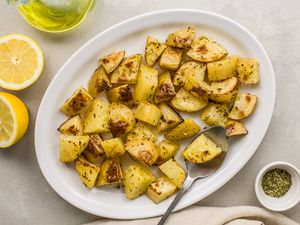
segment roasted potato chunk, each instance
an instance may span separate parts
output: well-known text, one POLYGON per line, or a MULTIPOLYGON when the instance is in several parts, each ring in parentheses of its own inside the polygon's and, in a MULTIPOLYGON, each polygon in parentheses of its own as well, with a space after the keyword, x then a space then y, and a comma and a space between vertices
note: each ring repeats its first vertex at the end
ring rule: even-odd
POLYGON ((148 166, 149 166, 153 165, 156 161, 158 157, 158 152, 154 143, 151 141, 144 140, 140 139, 135 139, 137 140, 132 140, 126 143, 124 146, 125 151, 126 151, 135 159, 148 166))
POLYGON ((101 145, 102 138, 97 134, 92 134, 94 135, 90 135, 90 139, 88 144, 86 148, 85 149, 82 154, 85 156, 88 161, 94 163, 100 160, 103 155, 105 154, 104 150, 101 145))
POLYGON ((103 67, 100 67, 96 69, 94 73, 91 77, 88 83, 88 92, 89 92, 91 96, 96 97, 108 89, 111 88, 111 84, 109 79, 103 67))
POLYGON ((148 67, 142 64, 140 67, 139 73, 134 93, 134 100, 135 104, 139 104, 143 101, 151 101, 154 95, 156 87, 157 87, 158 83, 158 72, 156 69, 148 67))
POLYGON ((156 62, 166 48, 167 46, 164 44, 159 42, 158 40, 151 36, 148 36, 146 43, 145 52, 145 60, 148 66, 152 67, 156 62))
POLYGON ((195 38, 195 28, 193 27, 188 27, 186 28, 185 28, 170 34, 169 35, 167 39, 166 44, 169 46, 180 48, 189 48, 192 44, 195 38))
POLYGON ((201 129, 197 123, 196 123, 191 119, 187 119, 176 127, 168 132, 164 135, 167 140, 174 141, 181 141, 183 140, 191 137, 198 133, 200 130, 201 129))
POLYGON ((168 101, 175 97, 176 93, 175 89, 171 80, 170 72, 168 71, 164 71, 158 78, 158 85, 155 92, 155 102, 158 103, 165 101, 168 101))
POLYGON ((239 81, 243 84, 254 84, 258 83, 260 79, 259 68, 259 63, 257 59, 253 58, 241 58, 238 60, 237 67, 239 81))
POLYGON ((171 102, 170 102, 173 107, 180 111, 187 112, 195 112, 199 111, 205 107, 208 103, 208 101, 194 96, 184 89, 182 87, 177 93, 175 97, 173 98, 171 102))
POLYGON ((59 142, 60 148, 60 161, 63 162, 70 162, 74 160, 79 157, 89 143, 89 136, 86 135, 82 136, 74 136, 66 135, 62 134, 60 137, 60 144, 59 142))
POLYGON ((171 180, 166 177, 163 176, 156 179, 156 180, 151 183, 148 189, 146 194, 153 202, 157 204, 166 199, 175 193, 177 189, 177 187, 171 180))
POLYGON ((139 164, 134 164, 130 166, 129 166, 127 170, 125 171, 124 176, 124 187, 125 193, 127 198, 131 200, 136 198, 144 194, 147 190, 150 184, 156 179, 155 177, 149 169, 139 164))
POLYGON ((133 89, 129 84, 125 84, 111 89, 107 91, 107 97, 110 102, 118 102, 128 106, 132 106, 134 104, 133 97, 133 89))
POLYGON ((177 152, 179 149, 179 144, 178 144, 175 142, 170 141, 166 140, 162 140, 158 145, 157 148, 159 155, 157 159, 157 162, 160 164, 166 161, 175 156, 177 152))
POLYGON ((123 142, 121 138, 112 138, 114 139, 105 140, 101 142, 101 145, 105 152, 106 157, 109 158, 115 158, 123 155, 125 152, 123 145, 123 142))
POLYGON ((184 89, 197 98, 201 99, 204 102, 208 102, 209 98, 210 93, 211 95, 212 90, 210 85, 204 81, 198 80, 197 79, 197 78, 192 76, 188 76, 183 87, 184 89))
POLYGON ((158 123, 162 115, 160 109, 158 108, 154 105, 148 102, 144 101, 138 105, 137 110, 136 108, 135 118, 139 120, 149 124, 153 126, 156 126, 158 123))
POLYGON ((135 120, 133 112, 126 106, 120 103, 115 103, 113 102, 109 107, 109 124, 110 132, 114 135, 112 136, 117 137, 129 132, 134 126, 135 124, 135 120))
POLYGON ((164 103, 162 103, 158 105, 158 106, 161 111, 162 115, 156 127, 156 130, 160 133, 162 133, 170 130, 174 128, 183 121, 179 114, 166 104, 164 103))
POLYGON ((132 84, 136 83, 138 75, 142 57, 140 54, 136 54, 126 58, 123 60, 119 67, 114 70, 111 76, 111 83, 114 84, 121 84, 123 83, 132 84))
POLYGON ((186 173, 185 171, 179 164, 175 159, 171 159, 158 167, 178 188, 181 188, 184 181, 186 177, 186 173))
POLYGON ((235 100, 234 105, 232 108, 231 112, 230 112, 228 117, 231 119, 236 120, 240 120, 245 118, 249 116, 253 111, 256 105, 257 99, 258 98, 257 96, 246 93, 238 93, 235 100))
POLYGON ((201 134, 190 144, 188 145, 182 153, 182 156, 186 159, 194 163, 205 163, 213 159, 222 153, 222 148, 218 146, 210 139, 203 134, 201 134))
POLYGON ((225 124, 226 132, 226 136, 229 137, 241 135, 247 134, 248 132, 246 128, 242 122, 229 119, 225 124))
POLYGON ((92 97, 87 91, 85 88, 81 87, 73 93, 73 95, 61 106, 60 111, 67 115, 71 117, 79 114, 86 109, 91 102, 93 98, 92 97))
POLYGON ((215 102, 222 103, 222 104, 229 103, 234 100, 238 92, 239 87, 239 83, 237 78, 236 77, 232 77, 225 80, 218 82, 212 82, 211 85, 211 89, 212 91, 210 95, 210 99, 215 102))
POLYGON ((207 124, 211 126, 215 126, 217 125, 225 127, 226 122, 228 121, 228 115, 230 111, 229 105, 223 104, 210 103, 207 107, 206 106, 202 112, 201 119, 207 124))
POLYGON ((97 166, 89 162, 83 157, 79 157, 76 161, 76 169, 80 178, 85 186, 90 189, 92 189, 94 186, 97 178, 100 171, 100 168, 97 166))
POLYGON ((110 73, 114 71, 119 65, 122 61, 125 55, 125 51, 118 51, 120 52, 115 52, 108 55, 100 59, 99 62, 103 67, 105 69, 106 73, 110 73))
POLYGON ((98 178, 96 182, 96 186, 110 185, 115 184, 121 184, 123 180, 123 174, 120 161, 119 158, 114 158, 112 159, 105 159, 102 163, 100 168, 100 172, 98 178))
POLYGON ((219 81, 224 80, 228 78, 235 77, 237 77, 237 62, 239 61, 239 57, 237 56, 229 56, 231 57, 227 57, 218 61, 212 62, 207 64, 208 79, 213 82, 215 81, 219 81))
POLYGON ((86 115, 84 122, 84 133, 87 134, 98 133, 109 132, 109 104, 98 99, 95 99, 87 110, 86 115))
POLYGON ((59 132, 63 134, 72 135, 83 135, 83 122, 80 116, 81 115, 77 115, 73 117, 66 120, 63 124, 62 123, 58 129, 59 132))
POLYGON ((160 59, 160 67, 165 69, 172 70, 176 70, 180 65, 182 57, 183 50, 178 48, 171 47, 167 47, 164 51, 160 59))
POLYGON ((222 58, 228 54, 227 50, 219 44, 216 42, 204 36, 201 36, 193 41, 191 48, 187 53, 188 56, 194 60, 202 62, 211 62, 216 61, 222 58))
POLYGON ((157 141, 157 137, 152 131, 149 127, 141 122, 137 122, 134 127, 127 135, 127 142, 134 140, 140 139, 138 140, 144 140, 153 141, 153 142, 157 141))

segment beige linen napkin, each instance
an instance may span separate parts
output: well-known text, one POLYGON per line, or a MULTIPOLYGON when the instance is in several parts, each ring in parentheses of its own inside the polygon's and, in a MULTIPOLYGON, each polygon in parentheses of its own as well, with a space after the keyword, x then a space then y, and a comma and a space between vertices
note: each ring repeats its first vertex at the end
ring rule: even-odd
MULTIPOLYGON (((284 216, 278 213, 275 213, 262 208, 257 207, 245 206, 241 206, 221 208, 215 207, 205 207, 193 206, 175 213, 171 215, 165 224, 168 225, 299 225, 299 224, 284 216)), ((105 219, 86 224, 84 225, 156 225, 160 218, 149 218, 151 219, 137 220, 111 220, 105 219)))

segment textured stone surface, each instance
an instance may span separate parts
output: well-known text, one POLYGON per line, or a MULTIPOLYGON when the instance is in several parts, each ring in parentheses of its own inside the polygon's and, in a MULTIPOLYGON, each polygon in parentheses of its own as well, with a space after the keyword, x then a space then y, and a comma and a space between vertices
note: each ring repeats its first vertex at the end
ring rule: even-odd
MULTIPOLYGON (((272 61, 276 75, 277 91, 275 112, 268 132, 257 152, 247 164, 233 179, 212 195, 201 201, 198 205, 215 206, 252 205, 259 206, 254 191, 254 181, 257 173, 262 166, 271 161, 280 160, 291 162, 300 169, 300 138, 298 129, 300 125, 299 115, 300 109, 300 81, 299 77, 300 65, 300 58, 299 54, 300 46, 300 2, 296 0, 279 1, 269 0, 236 1, 232 0, 162 0, 98 0, 93 11, 79 28, 66 34, 50 35, 31 28, 18 14, 16 9, 7 7, 4 0, 0 2, 0 35, 11 33, 22 33, 33 37, 41 46, 44 51, 46 63, 43 75, 35 84, 26 90, 14 93, 23 99, 30 109, 31 122, 28 132, 21 142, 10 149, 0 151, 0 221, 1 225, 21 224, 42 225, 79 224, 84 222, 93 221, 96 217, 79 210, 67 203, 52 190, 40 172, 34 150, 34 140, 33 136, 35 117, 43 94, 52 78, 65 61, 83 44, 98 33, 120 21, 136 15, 155 10, 171 8, 189 8, 207 10, 225 15, 239 22, 255 34, 264 45, 272 61)), ((296 208, 283 213, 300 223, 300 204, 296 208)))

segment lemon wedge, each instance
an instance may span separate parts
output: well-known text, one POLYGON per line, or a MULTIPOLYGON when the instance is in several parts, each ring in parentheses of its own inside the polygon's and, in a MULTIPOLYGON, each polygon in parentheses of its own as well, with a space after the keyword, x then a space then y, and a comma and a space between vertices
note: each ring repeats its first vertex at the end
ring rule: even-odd
POLYGON ((43 69, 44 62, 42 50, 40 48, 32 39, 26 36, 18 34, 11 34, 0 37, 0 87, 10 90, 21 90, 26 88, 35 82, 39 77, 43 69))
POLYGON ((0 92, 0 144, 0 148, 6 148, 11 146, 17 142, 22 138, 26 131, 28 126, 29 120, 29 116, 27 108, 21 100, 15 96, 11 94, 3 92, 0 92))

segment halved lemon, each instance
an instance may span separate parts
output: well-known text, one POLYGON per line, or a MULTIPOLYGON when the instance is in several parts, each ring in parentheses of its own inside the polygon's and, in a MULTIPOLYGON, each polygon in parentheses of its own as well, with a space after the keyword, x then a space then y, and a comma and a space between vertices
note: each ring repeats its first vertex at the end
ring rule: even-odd
POLYGON ((43 69, 44 62, 42 50, 40 48, 32 39, 26 36, 18 34, 11 34, 0 37, 0 87, 11 90, 21 90, 28 87, 36 81, 39 77, 43 69))
POLYGON ((0 148, 6 148, 11 146, 17 142, 22 138, 26 131, 28 126, 29 120, 29 116, 27 108, 21 100, 15 96, 11 94, 3 92, 0 92, 0 144, 0 148))

